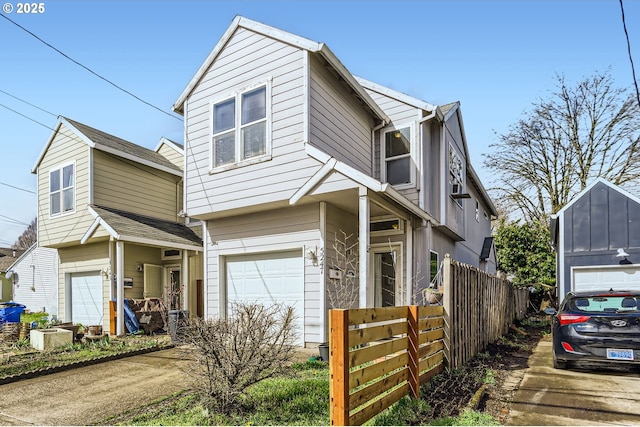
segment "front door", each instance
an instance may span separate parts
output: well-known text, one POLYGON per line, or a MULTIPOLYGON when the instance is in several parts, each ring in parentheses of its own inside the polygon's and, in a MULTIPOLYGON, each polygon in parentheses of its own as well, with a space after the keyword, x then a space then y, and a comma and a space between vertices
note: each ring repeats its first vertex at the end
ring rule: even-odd
POLYGON ((378 248, 372 247, 372 259, 374 290, 374 307, 385 307, 399 305, 403 304, 401 288, 402 283, 401 278, 402 265, 401 261, 401 250, 400 246, 393 246, 386 245, 378 248))

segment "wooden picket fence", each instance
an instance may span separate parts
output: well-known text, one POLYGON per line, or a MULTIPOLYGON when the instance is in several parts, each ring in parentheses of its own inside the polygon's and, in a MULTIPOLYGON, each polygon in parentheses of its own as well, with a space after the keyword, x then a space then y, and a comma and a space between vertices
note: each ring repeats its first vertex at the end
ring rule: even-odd
POLYGON ((485 349, 488 344, 495 342, 506 333, 515 320, 524 318, 529 301, 529 292, 527 288, 517 288, 509 281, 491 275, 471 266, 455 262, 447 255, 444 260, 442 274, 444 289, 443 305, 445 311, 447 367, 453 369, 462 366, 477 354, 485 349))
POLYGON ((406 395, 419 397, 419 387, 444 369, 444 323, 442 306, 406 306, 378 308, 342 310, 330 310, 330 371, 331 425, 360 425, 379 413, 406 395))

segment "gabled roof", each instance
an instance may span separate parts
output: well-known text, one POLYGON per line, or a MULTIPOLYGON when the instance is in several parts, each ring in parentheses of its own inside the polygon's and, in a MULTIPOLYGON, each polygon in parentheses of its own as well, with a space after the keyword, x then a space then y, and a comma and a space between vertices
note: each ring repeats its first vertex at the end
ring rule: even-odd
MULTIPOLYGON (((395 99, 416 108, 432 112, 438 108, 438 106, 418 99, 411 96, 383 86, 360 77, 354 76, 354 77, 359 84, 365 88, 382 94, 390 98, 395 99)), ((442 115, 439 117, 442 119, 442 115)))
POLYGON ((33 243, 28 249, 23 251, 21 255, 17 257, 12 264, 8 266, 7 271, 12 270, 15 266, 38 246, 37 242, 33 243))
POLYGON ((202 240, 192 228, 178 223, 159 219, 101 206, 90 205, 88 209, 95 219, 81 240, 82 245, 88 241, 100 225, 116 240, 154 246, 191 250, 202 250, 202 240))
POLYGON ((156 146, 154 150, 155 152, 159 152, 160 148, 164 145, 166 145, 170 147, 180 154, 180 155, 184 155, 184 146, 167 138, 163 137, 162 137, 157 146, 156 146))
POLYGON ((8 270, 10 266, 14 264, 14 262, 26 251, 22 250, 14 250, 10 248, 0 248, 0 272, 4 272, 8 270))
POLYGON ((67 118, 60 116, 59 121, 53 133, 49 139, 31 172, 36 173, 39 166, 56 135, 60 130, 63 124, 70 129, 90 147, 105 152, 140 163, 177 176, 182 176, 182 170, 158 153, 120 138, 67 118))
POLYGON ((333 68, 341 79, 353 90, 353 95, 363 103, 376 117, 385 122, 389 122, 389 118, 383 111, 370 97, 361 85, 324 43, 319 43, 240 16, 236 16, 229 27, 192 78, 173 106, 173 111, 184 114, 184 103, 222 51, 237 29, 241 27, 293 46, 315 53, 323 57, 329 67, 333 68))

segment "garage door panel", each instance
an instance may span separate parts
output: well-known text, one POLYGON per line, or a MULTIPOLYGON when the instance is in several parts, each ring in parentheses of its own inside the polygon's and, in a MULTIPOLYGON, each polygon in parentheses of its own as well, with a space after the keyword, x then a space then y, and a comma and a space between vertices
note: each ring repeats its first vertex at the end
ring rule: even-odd
POLYGON ((75 273, 71 274, 71 306, 72 322, 86 325, 102 325, 103 315, 103 300, 102 279, 99 272, 93 273, 75 273))
POLYGON ((605 267, 607 266, 588 268, 575 268, 573 271, 573 291, 606 289, 625 290, 640 289, 640 266, 635 266, 613 267, 605 267))
POLYGON ((280 303, 293 306, 297 319, 296 323, 299 337, 299 346, 304 344, 303 328, 304 320, 304 273, 303 262, 300 251, 277 253, 245 255, 240 256, 228 257, 226 261, 227 277, 227 297, 229 305, 234 302, 273 304, 280 303))

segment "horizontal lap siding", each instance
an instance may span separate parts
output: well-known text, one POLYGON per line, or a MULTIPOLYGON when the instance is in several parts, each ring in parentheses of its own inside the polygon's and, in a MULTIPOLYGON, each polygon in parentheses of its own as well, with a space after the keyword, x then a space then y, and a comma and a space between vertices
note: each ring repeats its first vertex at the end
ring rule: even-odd
POLYGON ((178 184, 180 178, 119 157, 96 151, 94 155, 94 204, 119 209, 138 214, 176 222, 178 184))
POLYGON ((184 167, 183 155, 171 147, 166 144, 163 144, 157 152, 163 156, 172 163, 177 166, 181 169, 184 167))
POLYGON ((361 104, 356 101, 350 90, 331 73, 325 67, 313 54, 311 60, 310 123, 310 142, 321 150, 343 162, 369 175, 372 173, 372 155, 371 132, 374 125, 372 117, 361 104))
POLYGON ((38 168, 38 241, 41 246, 55 246, 73 243, 77 243, 93 222, 93 218, 86 209, 89 202, 89 165, 90 147, 63 124, 48 149, 38 168), (55 169, 70 162, 75 160, 75 185, 74 189, 75 203, 75 212, 50 218, 49 195, 49 173, 51 169, 55 169))
MULTIPOLYGON (((366 90, 372 98, 390 118, 392 122, 392 126, 400 127, 409 124, 413 124, 422 118, 421 114, 421 110, 412 106, 371 90, 366 90)), ((375 141, 374 150, 374 175, 377 179, 381 179, 381 170, 382 164, 380 135, 375 141)), ((401 194, 414 203, 419 204, 419 191, 415 188, 404 189, 398 190, 401 194)), ((419 143, 417 135, 413 135, 415 145, 411 148, 416 149, 419 143)), ((414 132, 418 133, 418 128, 414 127, 414 132)), ((415 164, 416 171, 418 171, 419 165, 415 164)), ((416 181, 420 174, 416 172, 416 181)), ((424 187, 426 183, 422 183, 419 187, 424 187)))
MULTIPOLYGON (((220 256, 228 256, 300 249, 300 256, 308 249, 321 247, 319 224, 319 208, 317 204, 300 206, 216 220, 207 220, 207 241, 211 242, 207 250, 207 278, 206 294, 207 313, 211 318, 220 314, 220 286, 224 286, 224 278, 219 265, 220 256)), ((320 266, 315 266, 304 256, 305 294, 305 342, 319 343, 324 340, 320 307, 320 266)))
POLYGON ((305 154, 302 142, 304 101, 304 56, 301 50, 243 29, 238 29, 187 101, 187 138, 185 152, 187 165, 186 182, 187 210, 191 216, 206 215, 207 213, 255 205, 265 201, 286 201, 309 177, 317 164, 305 154), (210 103, 220 100, 250 85, 264 82, 272 78, 272 115, 272 160, 213 174, 209 174, 210 158, 210 103))

